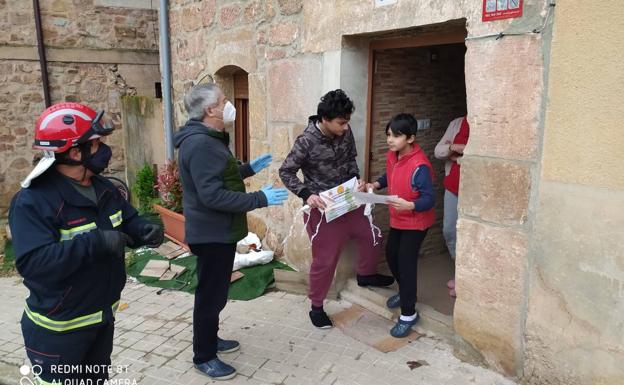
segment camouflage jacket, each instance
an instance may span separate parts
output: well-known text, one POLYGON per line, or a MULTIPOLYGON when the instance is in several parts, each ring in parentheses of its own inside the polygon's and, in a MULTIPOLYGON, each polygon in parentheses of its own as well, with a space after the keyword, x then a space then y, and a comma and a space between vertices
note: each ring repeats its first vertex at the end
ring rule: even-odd
POLYGON ((287 188, 305 201, 309 196, 332 188, 354 177, 359 178, 359 171, 356 160, 357 154, 354 137, 350 128, 343 136, 327 137, 315 126, 319 120, 318 116, 311 116, 305 130, 296 140, 292 148, 279 170, 279 174, 282 181, 287 188), (296 174, 301 169, 304 178, 303 183, 296 174))

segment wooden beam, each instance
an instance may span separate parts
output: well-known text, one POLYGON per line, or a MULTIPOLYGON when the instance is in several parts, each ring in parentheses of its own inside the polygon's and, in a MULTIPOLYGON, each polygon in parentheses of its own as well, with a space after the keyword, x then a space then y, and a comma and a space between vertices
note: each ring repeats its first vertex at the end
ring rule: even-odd
POLYGON ((410 37, 406 37, 386 39, 376 40, 371 41, 371 49, 375 50, 388 49, 410 48, 426 46, 463 43, 467 35, 467 32, 465 28, 460 28, 462 29, 428 33, 424 33, 410 37))

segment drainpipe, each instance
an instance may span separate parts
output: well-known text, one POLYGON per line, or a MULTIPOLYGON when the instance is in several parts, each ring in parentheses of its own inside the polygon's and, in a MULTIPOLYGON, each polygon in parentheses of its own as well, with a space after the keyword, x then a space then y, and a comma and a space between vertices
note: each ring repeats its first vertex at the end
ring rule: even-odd
POLYGON ((50 106, 51 102, 49 84, 47 69, 47 64, 43 39, 41 22, 41 18, 39 2, 38 0, 33 0, 33 6, 36 28, 37 43, 39 56, 40 66, 43 88, 45 103, 46 108, 50 106))
POLYGON ((174 157, 173 134, 173 116, 172 112, 171 79, 170 50, 169 28, 168 11, 168 0, 160 0, 159 18, 160 52, 161 76, 164 106, 165 143, 166 147, 166 157, 168 161, 172 161, 174 157))

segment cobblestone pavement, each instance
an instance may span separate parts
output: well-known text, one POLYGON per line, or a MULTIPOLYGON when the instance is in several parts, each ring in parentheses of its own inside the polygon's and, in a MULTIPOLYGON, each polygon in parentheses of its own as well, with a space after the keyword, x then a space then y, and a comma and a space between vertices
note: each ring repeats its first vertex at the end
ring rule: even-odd
MULTIPOLYGON (((237 352, 221 355, 222 359, 236 367, 239 375, 223 384, 334 384, 346 384, 379 385, 383 384, 456 385, 472 384, 493 385, 512 385, 516 383, 494 372, 459 361, 452 355, 450 347, 445 343, 424 337, 394 352, 384 354, 343 334, 339 329, 320 330, 313 328, 309 322, 307 297, 281 292, 271 292, 253 301, 230 301, 222 314, 220 337, 239 339, 242 348, 237 352), (424 361, 423 366, 410 370, 406 361, 424 361)), ((168 291, 158 296, 156 288, 129 282, 122 295, 122 302, 129 306, 118 313, 112 362, 116 365, 127 365, 128 370, 113 377, 117 384, 134 383, 145 385, 184 384, 196 385, 216 383, 192 369, 192 316, 193 296, 186 293, 168 291)), ((18 277, 0 278, 2 301, 0 320, 0 383, 20 384, 19 366, 25 363, 25 354, 19 324, 25 298, 29 294, 18 277)), ((332 301, 325 307, 330 314, 350 306, 347 302, 332 301)))

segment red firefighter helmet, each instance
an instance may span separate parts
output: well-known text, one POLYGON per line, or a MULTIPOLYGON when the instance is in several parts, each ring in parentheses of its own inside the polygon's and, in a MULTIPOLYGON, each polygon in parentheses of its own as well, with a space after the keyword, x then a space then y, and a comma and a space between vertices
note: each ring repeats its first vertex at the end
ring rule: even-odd
POLYGON ((93 109, 78 103, 68 102, 53 105, 44 110, 36 122, 35 133, 35 140, 33 148, 43 150, 52 151, 56 153, 63 153, 69 149, 87 141, 111 134, 113 130, 112 125, 102 124, 103 110, 96 113, 93 109))

